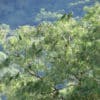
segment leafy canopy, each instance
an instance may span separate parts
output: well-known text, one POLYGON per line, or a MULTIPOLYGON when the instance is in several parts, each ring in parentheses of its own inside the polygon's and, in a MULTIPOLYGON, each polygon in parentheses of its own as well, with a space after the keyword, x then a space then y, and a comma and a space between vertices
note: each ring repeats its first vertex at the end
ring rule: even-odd
POLYGON ((53 23, 48 22, 44 22, 37 26, 38 27, 31 26, 25 25, 27 26, 22 26, 17 29, 13 31, 12 31, 8 28, 3 28, 1 24, 0 35, 0 41, 3 46, 3 50, 0 54, 0 70, 3 74, 0 80, 0 91, 5 93, 8 99, 9 100, 45 100, 61 100, 61 98, 65 100, 68 98, 68 100, 95 100, 93 99, 99 100, 100 86, 99 88, 100 80, 100 67, 99 69, 100 63, 100 8, 100 4, 98 3, 94 6, 90 8, 85 7, 84 9, 88 12, 87 13, 81 20, 76 20, 73 18, 71 13, 67 15, 66 14, 62 16, 59 20, 53 23), (3 70, 7 70, 6 72, 3 70))

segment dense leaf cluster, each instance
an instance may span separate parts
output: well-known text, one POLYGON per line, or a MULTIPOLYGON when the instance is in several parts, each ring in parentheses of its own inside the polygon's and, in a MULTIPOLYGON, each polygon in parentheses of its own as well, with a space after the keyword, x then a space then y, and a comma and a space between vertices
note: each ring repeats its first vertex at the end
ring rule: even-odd
POLYGON ((67 15, 66 14, 62 16, 59 20, 53 23, 44 22, 37 26, 38 27, 30 26, 22 26, 15 30, 11 31, 8 26, 4 27, 6 25, 1 25, 0 30, 0 41, 3 46, 3 50, 0 54, 0 73, 2 72, 0 80, 0 91, 5 93, 7 96, 8 100, 66 100, 66 98, 69 100, 99 100, 100 98, 100 86, 99 88, 100 82, 100 75, 99 77, 100 71, 100 35, 100 5, 99 3, 94 6, 95 7, 88 8, 84 7, 87 12, 87 13, 82 19, 78 20, 73 19, 71 13, 67 15))

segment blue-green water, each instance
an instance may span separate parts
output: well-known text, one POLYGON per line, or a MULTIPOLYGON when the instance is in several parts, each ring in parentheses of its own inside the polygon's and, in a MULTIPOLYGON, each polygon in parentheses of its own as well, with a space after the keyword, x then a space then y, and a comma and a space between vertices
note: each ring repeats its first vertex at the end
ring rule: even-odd
POLYGON ((52 21, 56 20, 56 15, 55 17, 51 16, 53 12, 53 15, 56 11, 56 13, 60 13, 62 14, 67 13, 71 11, 73 11, 74 15, 74 17, 78 16, 82 16, 84 15, 84 11, 82 10, 84 6, 90 6, 94 4, 95 2, 95 0, 0 0, 0 23, 4 23, 9 25, 12 27, 10 28, 15 28, 21 25, 27 25, 25 24, 32 25, 36 25, 42 21, 43 21, 47 20, 52 21), (48 15, 47 11, 48 13, 49 11, 49 17, 48 19, 44 13, 47 13, 48 15), (42 10, 42 14, 41 12, 42 10))

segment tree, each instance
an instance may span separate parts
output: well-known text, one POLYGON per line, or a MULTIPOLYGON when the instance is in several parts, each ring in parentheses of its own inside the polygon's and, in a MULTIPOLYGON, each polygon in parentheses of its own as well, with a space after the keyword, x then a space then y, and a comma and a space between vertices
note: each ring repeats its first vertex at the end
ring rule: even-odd
POLYGON ((81 19, 78 21, 71 17, 69 20, 65 19, 61 20, 61 19, 54 23, 48 23, 46 22, 42 23, 36 27, 32 26, 24 26, 17 28, 19 29, 14 30, 14 34, 3 39, 2 38, 3 43, 4 53, 8 56, 0 63, 3 68, 0 69, 2 70, 5 68, 11 69, 7 73, 2 76, 0 83, 0 87, 1 91, 6 90, 5 93, 7 96, 8 100, 36 100, 66 100, 66 98, 69 100, 75 99, 73 100, 95 100, 93 99, 99 100, 99 95, 100 89, 99 85, 100 83, 100 79, 99 75, 100 69, 99 67, 100 63, 99 61, 100 57, 99 50, 100 52, 100 37, 99 33, 100 29, 100 16, 99 18, 100 10, 100 5, 99 3, 94 6, 95 7, 88 8, 84 8, 87 10, 87 14, 81 19), (17 71, 13 70, 17 69, 17 71))

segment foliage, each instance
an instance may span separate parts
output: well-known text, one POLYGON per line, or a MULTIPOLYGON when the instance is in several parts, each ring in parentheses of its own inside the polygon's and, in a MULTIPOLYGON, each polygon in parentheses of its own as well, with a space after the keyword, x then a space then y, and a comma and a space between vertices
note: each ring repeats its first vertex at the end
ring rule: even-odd
MULTIPOLYGON (((100 29, 100 5, 98 2, 94 7, 88 8, 85 7, 85 10, 87 10, 87 14, 81 19, 77 21, 73 18, 71 13, 67 15, 66 14, 62 16, 59 20, 53 23, 48 22, 44 22, 37 26, 38 27, 30 26, 22 26, 17 29, 13 31, 13 34, 4 31, 3 35, 0 38, 2 41, 3 46, 4 50, 2 52, 0 56, 1 58, 1 55, 8 56, 4 59, 2 61, 0 57, 0 68, 1 72, 4 68, 13 68, 18 70, 16 71, 12 70, 2 75, 0 82, 0 91, 4 92, 7 96, 8 100, 66 100, 66 98, 69 100, 99 100, 100 86, 99 88, 100 82, 100 67, 99 69, 100 63, 100 33, 99 35, 100 29)), ((1 29, 0 32, 1 34, 3 29, 1 29)))

